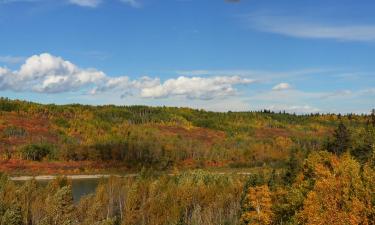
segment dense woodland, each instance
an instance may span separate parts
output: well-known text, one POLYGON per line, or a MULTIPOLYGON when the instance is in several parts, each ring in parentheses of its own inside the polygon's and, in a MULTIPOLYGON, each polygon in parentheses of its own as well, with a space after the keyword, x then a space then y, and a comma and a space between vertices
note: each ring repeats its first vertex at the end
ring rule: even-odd
POLYGON ((137 225, 156 224, 223 225, 274 224, 375 224, 375 111, 367 115, 342 115, 330 114, 294 115, 281 112, 210 112, 185 108, 130 106, 43 105, 29 102, 11 100, 2 98, 0 102, 0 169, 3 173, 0 178, 0 225, 63 224, 133 224, 137 225), (110 171, 125 173, 131 171, 141 171, 138 176, 124 178, 114 177, 101 181, 95 193, 81 199, 78 203, 74 203, 70 181, 62 177, 44 186, 33 180, 22 184, 10 181, 7 176, 22 173, 54 173, 58 174, 104 172, 110 171), (245 175, 234 172, 251 168, 254 172, 245 175), (215 169, 227 169, 227 173, 216 173, 215 169))

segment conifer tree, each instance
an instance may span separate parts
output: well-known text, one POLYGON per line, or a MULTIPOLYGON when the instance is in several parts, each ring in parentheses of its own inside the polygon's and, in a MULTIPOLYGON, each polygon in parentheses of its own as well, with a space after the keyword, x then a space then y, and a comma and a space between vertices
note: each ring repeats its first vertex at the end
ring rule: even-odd
POLYGON ((283 177, 284 184, 288 185, 292 184, 296 177, 300 169, 300 167, 298 159, 295 150, 293 150, 289 159, 286 164, 286 169, 285 173, 283 177))
POLYGON ((340 122, 338 126, 334 132, 334 141, 330 147, 329 147, 328 151, 332 152, 337 155, 341 155, 349 149, 350 145, 350 134, 346 126, 341 122, 340 122))
POLYGON ((50 206, 48 209, 48 215, 50 223, 56 225, 71 225, 75 224, 76 220, 75 221, 73 198, 72 193, 71 186, 64 186, 57 191, 54 196, 47 201, 47 202, 50 206))

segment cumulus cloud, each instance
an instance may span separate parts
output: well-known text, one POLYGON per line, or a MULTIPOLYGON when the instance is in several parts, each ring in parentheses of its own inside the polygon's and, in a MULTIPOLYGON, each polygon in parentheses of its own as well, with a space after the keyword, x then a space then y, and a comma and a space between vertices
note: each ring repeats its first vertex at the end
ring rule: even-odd
POLYGON ((95 8, 96 7, 100 4, 102 0, 69 0, 70 3, 73 4, 80 6, 87 7, 95 8))
POLYGON ((93 69, 82 69, 68 61, 63 60, 62 58, 53 56, 47 53, 44 53, 40 55, 35 55, 28 58, 18 71, 12 71, 2 68, 0 72, 1 89, 7 89, 17 91, 30 91, 46 93, 57 93, 61 92, 74 91, 86 85, 97 83, 106 78, 105 74, 103 72, 93 69))
POLYGON ((39 54, 28 58, 19 70, 14 71, 0 67, 0 90, 27 91, 42 93, 58 93, 92 89, 88 93, 93 95, 107 92, 118 93, 123 97, 130 95, 136 95, 142 98, 166 98, 176 96, 182 96, 191 99, 210 99, 229 96, 236 94, 236 86, 242 84, 249 84, 255 81, 253 80, 237 76, 194 77, 189 77, 181 76, 177 78, 169 79, 163 82, 158 78, 153 78, 146 76, 133 80, 126 76, 110 77, 103 72, 92 68, 85 69, 81 68, 70 62, 47 53, 39 54))
POLYGON ((207 77, 209 78, 195 77, 189 77, 181 76, 176 79, 170 79, 161 84, 156 85, 149 87, 142 88, 141 93, 141 97, 152 98, 159 98, 171 96, 184 96, 188 98, 211 99, 217 97, 223 97, 233 95, 236 93, 236 88, 235 90, 234 85, 243 84, 249 84, 254 82, 254 80, 244 78, 237 76, 207 77))
POLYGON ((277 91, 287 90, 291 89, 291 85, 288 83, 280 83, 276 85, 272 88, 272 90, 277 91))

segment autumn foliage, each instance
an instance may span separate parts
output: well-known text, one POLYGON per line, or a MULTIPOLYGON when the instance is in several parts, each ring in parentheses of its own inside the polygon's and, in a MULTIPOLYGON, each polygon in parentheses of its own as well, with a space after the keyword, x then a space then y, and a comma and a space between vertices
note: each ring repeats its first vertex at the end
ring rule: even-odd
POLYGON ((314 225, 332 224, 375 225, 375 115, 345 115, 327 114, 295 115, 267 111, 255 112, 229 112, 223 113, 171 107, 126 106, 46 105, 0 98, 0 172, 5 173, 0 176, 0 225, 33 225, 67 224, 100 225, 242 225, 305 224, 314 225), (95 192, 74 203, 71 182, 65 178, 59 178, 45 186, 34 180, 20 184, 9 180, 8 176, 24 174, 56 174, 109 173, 124 174, 129 172, 136 175, 131 177, 113 177, 101 181, 95 192))

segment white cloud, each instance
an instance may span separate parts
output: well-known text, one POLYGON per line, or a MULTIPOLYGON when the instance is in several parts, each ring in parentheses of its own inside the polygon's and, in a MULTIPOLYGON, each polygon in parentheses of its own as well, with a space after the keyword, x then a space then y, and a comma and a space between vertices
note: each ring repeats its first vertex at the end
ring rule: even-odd
POLYGON ((276 85, 271 89, 275 91, 279 91, 291 89, 291 85, 288 83, 280 83, 276 85))
POLYGON ((275 112, 284 111, 288 113, 306 114, 309 113, 316 113, 321 111, 319 108, 313 107, 309 105, 271 105, 269 106, 265 106, 265 109, 268 109, 275 112))
POLYGON ((63 60, 62 58, 53 56, 47 53, 44 53, 40 55, 35 55, 28 58, 18 71, 12 71, 2 68, 0 73, 1 89, 7 89, 17 91, 30 91, 46 93, 55 93, 79 90, 81 87, 99 82, 106 78, 103 72, 92 69, 82 69, 68 61, 63 60))
POLYGON ((93 104, 124 104, 124 96, 127 104, 165 105, 174 106, 185 106, 208 109, 217 111, 267 109, 301 113, 319 112, 349 112, 354 110, 360 110, 364 112, 373 106, 372 101, 375 91, 374 87, 369 86, 362 89, 322 91, 318 89, 312 92, 290 88, 289 83, 280 83, 274 86, 273 90, 259 89, 262 83, 253 89, 241 89, 244 93, 238 91, 240 86, 252 84, 260 77, 264 80, 264 75, 268 76, 266 84, 297 78, 301 75, 315 73, 310 71, 285 72, 279 73, 273 72, 269 73, 265 72, 238 71, 231 75, 229 71, 193 71, 193 76, 181 75, 163 80, 157 77, 146 76, 134 79, 127 76, 112 77, 99 70, 91 68, 81 68, 71 62, 44 52, 43 54, 31 56, 16 70, 0 67, 0 91, 8 90, 15 92, 34 92, 43 99, 50 98, 52 102, 60 97, 65 100, 67 96, 73 96, 77 99, 85 99, 93 104), (64 93, 50 97, 43 93, 64 93))
POLYGON ((77 91, 83 91, 89 88, 92 90, 88 93, 95 95, 106 92, 117 93, 123 97, 129 95, 136 95, 142 98, 166 98, 176 96, 180 96, 192 99, 210 99, 231 96, 237 93, 236 85, 245 84, 251 84, 253 80, 237 76, 220 76, 201 78, 203 77, 187 77, 181 76, 175 79, 171 79, 161 82, 159 78, 143 77, 133 80, 127 76, 111 77, 102 72, 95 69, 82 69, 70 62, 47 53, 39 54, 28 58, 18 71, 13 71, 0 67, 0 90, 27 91, 42 93, 59 93, 77 91))
POLYGON ((70 3, 73 4, 80 6, 87 7, 95 8, 96 7, 103 1, 101 0, 69 0, 70 3))
POLYGON ((288 36, 301 38, 324 39, 333 39, 343 41, 375 41, 375 24, 357 25, 347 24, 349 25, 341 25, 334 24, 332 25, 313 22, 306 22, 300 18, 278 16, 258 15, 252 15, 247 17, 248 23, 249 21, 251 27, 261 31, 279 34, 288 36))
POLYGON ((228 76, 201 78, 203 77, 187 77, 181 76, 176 79, 167 79, 164 83, 156 85, 149 87, 145 87, 141 89, 141 96, 147 98, 160 98, 172 96, 184 96, 188 98, 197 99, 209 99, 234 95, 236 92, 234 85, 243 84, 249 84, 254 82, 254 80, 244 78, 237 76, 228 76))

